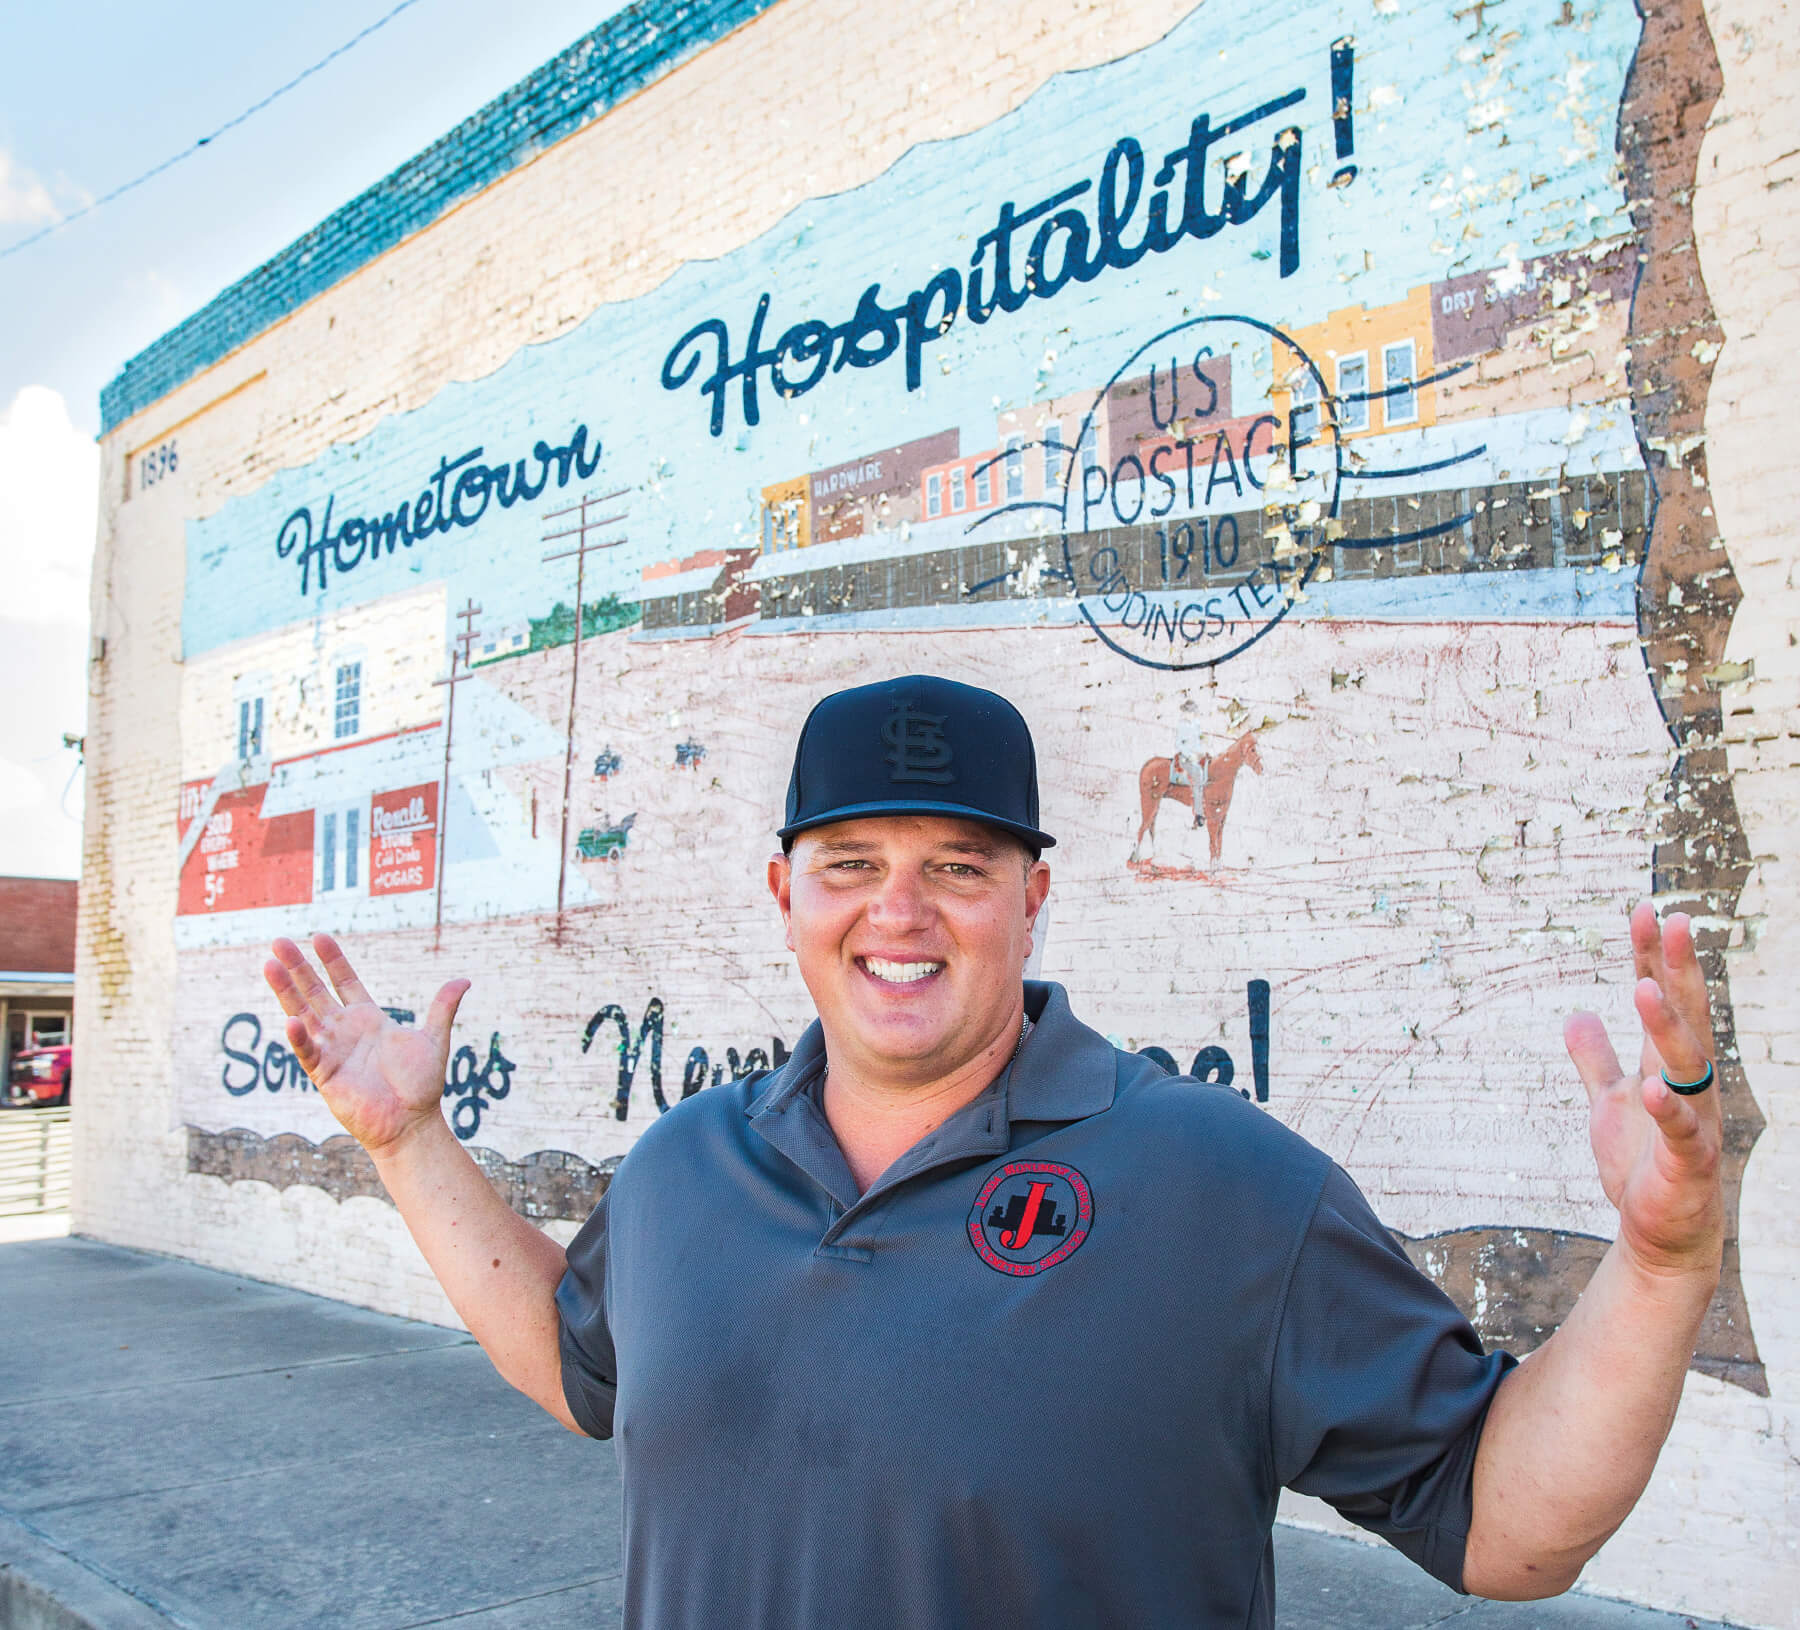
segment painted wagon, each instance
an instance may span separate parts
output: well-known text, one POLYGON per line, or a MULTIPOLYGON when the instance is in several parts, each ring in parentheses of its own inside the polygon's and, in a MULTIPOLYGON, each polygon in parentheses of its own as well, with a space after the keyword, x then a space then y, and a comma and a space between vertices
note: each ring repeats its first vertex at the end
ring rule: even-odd
POLYGON ((630 831, 635 822, 635 812, 616 825, 584 828, 578 833, 577 848, 581 860, 616 860, 626 848, 630 831))

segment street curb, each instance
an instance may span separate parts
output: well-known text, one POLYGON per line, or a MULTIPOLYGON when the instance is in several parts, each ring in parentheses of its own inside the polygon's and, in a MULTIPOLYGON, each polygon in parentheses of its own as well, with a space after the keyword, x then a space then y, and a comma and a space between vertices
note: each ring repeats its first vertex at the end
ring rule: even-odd
POLYGON ((0 1630, 163 1630, 180 1623, 57 1547, 5 1513, 0 1513, 0 1630))

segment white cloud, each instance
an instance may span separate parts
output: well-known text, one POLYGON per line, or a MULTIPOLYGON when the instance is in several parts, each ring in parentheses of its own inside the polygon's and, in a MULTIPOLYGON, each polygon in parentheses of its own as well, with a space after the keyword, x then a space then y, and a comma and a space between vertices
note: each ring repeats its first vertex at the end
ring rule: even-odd
POLYGON ((62 395, 46 386, 28 386, 18 392, 0 420, 0 604, 8 617, 37 622, 85 624, 88 618, 88 585, 97 521, 99 451, 91 438, 72 425, 62 395))
POLYGON ((35 227, 54 223, 62 218, 63 212, 56 203, 48 187, 31 172, 18 164, 4 149, 0 149, 0 225, 35 227))

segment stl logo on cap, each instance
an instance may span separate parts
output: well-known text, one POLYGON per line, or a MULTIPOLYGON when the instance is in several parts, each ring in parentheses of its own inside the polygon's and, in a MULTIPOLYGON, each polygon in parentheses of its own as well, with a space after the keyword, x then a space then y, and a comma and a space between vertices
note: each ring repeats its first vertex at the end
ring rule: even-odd
POLYGON ((1094 1207, 1091 1190, 1085 1177, 1072 1166, 1050 1162, 1016 1161, 990 1176, 981 1188, 968 1218, 970 1242, 983 1261, 997 1272, 1016 1277, 1032 1276, 1066 1260, 1084 1243, 1092 1228, 1094 1207))
POLYGON ((943 785, 956 779, 949 767, 953 757, 952 750, 944 735, 945 716, 917 712, 909 701, 897 699, 881 728, 881 736, 888 749, 887 760, 892 767, 890 779, 895 782, 918 782, 943 785))

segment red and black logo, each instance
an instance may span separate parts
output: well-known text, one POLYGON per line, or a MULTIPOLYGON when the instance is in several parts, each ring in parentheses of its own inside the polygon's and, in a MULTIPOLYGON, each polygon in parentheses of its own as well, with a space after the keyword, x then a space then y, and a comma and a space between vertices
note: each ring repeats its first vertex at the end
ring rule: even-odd
POLYGON ((1048 1162, 1016 1161, 988 1177, 970 1211, 968 1228, 972 1245, 983 1261, 998 1272, 1020 1277, 1033 1275, 1064 1261, 1078 1249, 1092 1230, 1094 1201, 1086 1178, 1072 1166, 1048 1162))

